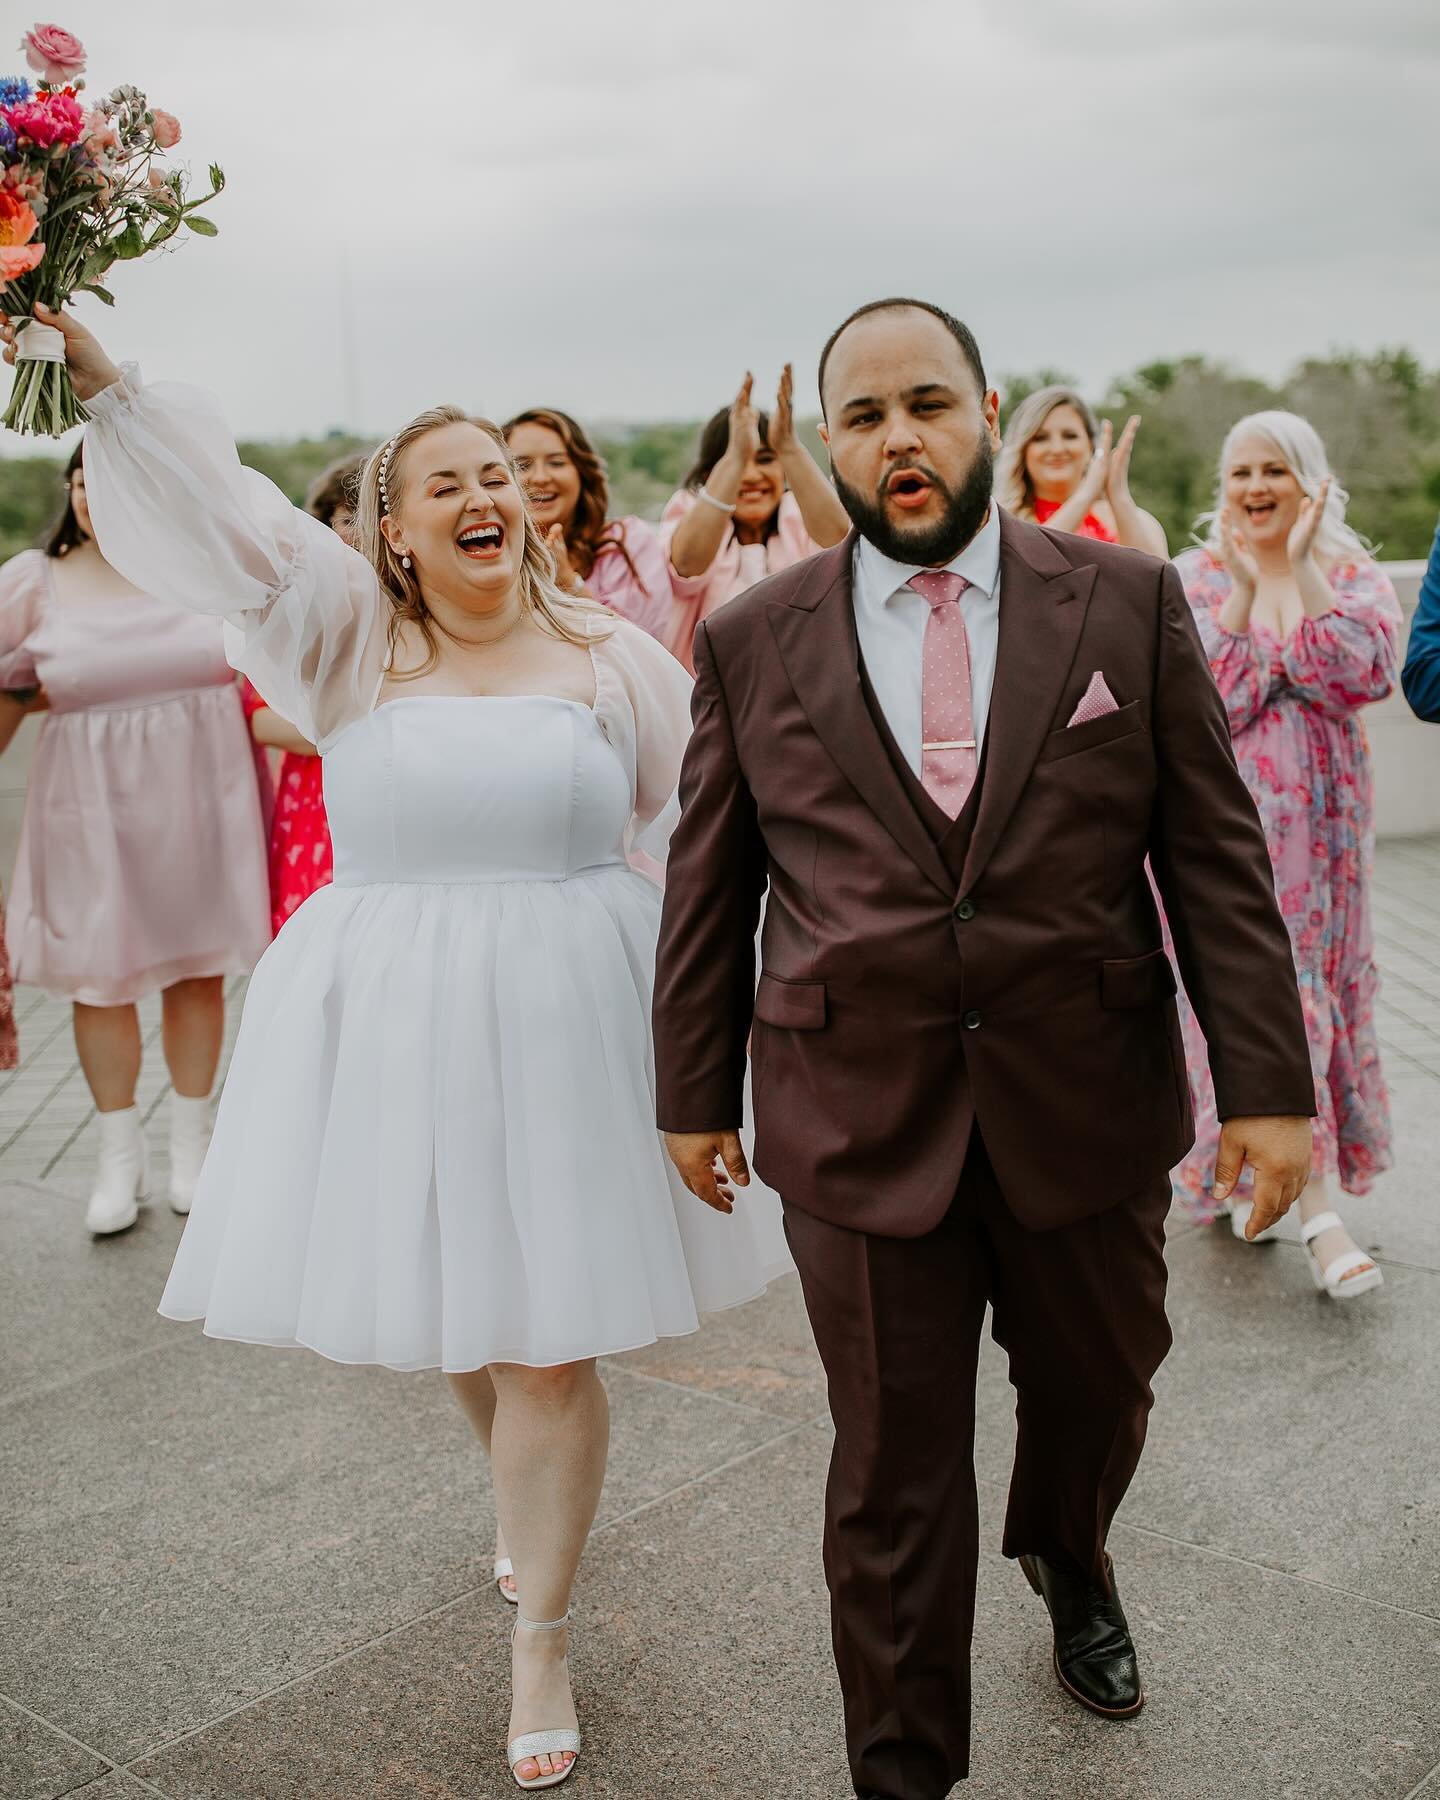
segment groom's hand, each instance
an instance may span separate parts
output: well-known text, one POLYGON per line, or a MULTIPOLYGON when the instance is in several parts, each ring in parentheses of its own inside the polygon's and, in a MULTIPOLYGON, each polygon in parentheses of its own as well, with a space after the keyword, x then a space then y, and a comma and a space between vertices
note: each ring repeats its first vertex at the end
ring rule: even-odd
POLYGON ((1245 1234, 1250 1241, 1272 1225, 1287 1212, 1308 1183, 1313 1157, 1312 1126, 1309 1118, 1282 1116, 1234 1117, 1223 1122, 1216 1160, 1214 1195, 1218 1202, 1231 1198, 1247 1160, 1254 1170, 1254 1206, 1245 1234))
POLYGON ((734 1197, 729 1181, 743 1187, 749 1184, 749 1170, 738 1132, 733 1129, 693 1133, 664 1133, 664 1140, 669 1156, 688 1189, 713 1209, 729 1214, 733 1211, 734 1197))

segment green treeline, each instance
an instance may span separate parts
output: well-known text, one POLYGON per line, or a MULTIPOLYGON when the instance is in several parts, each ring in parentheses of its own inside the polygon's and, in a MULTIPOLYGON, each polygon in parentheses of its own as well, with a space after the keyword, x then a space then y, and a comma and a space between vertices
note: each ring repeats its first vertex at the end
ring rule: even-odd
MULTIPOLYGON (((1391 560, 1425 557, 1440 509, 1440 371, 1428 372, 1405 350, 1367 356, 1345 355, 1305 359, 1276 387, 1198 356, 1149 364, 1116 381, 1097 410, 1120 426, 1132 411, 1143 415, 1132 466, 1132 486, 1138 501, 1161 520, 1174 552, 1188 540, 1196 518, 1212 501, 1216 459, 1225 431, 1239 416, 1262 408, 1283 407, 1308 416, 1324 438, 1334 467, 1351 495, 1349 520, 1391 560)), ((656 518, 692 460, 699 423, 659 423, 618 428, 596 435, 610 469, 613 513, 656 518)), ((59 464, 49 456, 0 460, 0 561, 32 543, 54 510, 59 490, 59 464)), ((240 445, 243 460, 267 474, 297 502, 318 470, 363 441, 336 434, 322 439, 240 445)), ((1050 370, 1003 380, 1007 410, 1036 387, 1066 377, 1050 370)), ((812 423, 805 434, 824 462, 812 423)))

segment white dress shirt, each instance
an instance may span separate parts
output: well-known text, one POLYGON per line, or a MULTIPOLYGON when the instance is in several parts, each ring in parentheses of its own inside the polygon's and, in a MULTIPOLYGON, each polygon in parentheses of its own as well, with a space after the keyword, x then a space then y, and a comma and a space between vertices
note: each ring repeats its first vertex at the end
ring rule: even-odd
MULTIPOLYGON (((895 562, 862 537, 857 540, 853 561, 854 612, 861 656, 873 690, 897 744, 917 776, 921 773, 923 644, 931 605, 907 584, 923 567, 895 562)), ((946 568, 970 583, 960 600, 969 653, 976 745, 984 745, 998 648, 1000 588, 1000 527, 998 506, 992 502, 986 521, 946 568)))

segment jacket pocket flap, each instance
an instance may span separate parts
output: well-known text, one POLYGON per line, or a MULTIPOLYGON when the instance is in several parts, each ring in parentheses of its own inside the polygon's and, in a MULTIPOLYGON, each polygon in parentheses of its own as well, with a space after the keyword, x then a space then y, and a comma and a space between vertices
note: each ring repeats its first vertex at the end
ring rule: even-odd
POLYGON ((819 1030, 825 1027, 827 1020, 826 984, 820 980, 790 981, 762 972, 757 991, 754 1012, 756 1018, 769 1025, 792 1030, 819 1030))
POLYGON ((1101 970, 1101 1004, 1108 1009, 1140 1008, 1162 1002, 1177 992, 1176 976, 1168 956, 1162 948, 1139 957, 1104 961, 1101 970))
POLYGON ((1144 728, 1139 701, 1132 702, 1087 721, 1051 732, 1045 740, 1037 760, 1043 762, 1055 760, 1133 735, 1144 728))

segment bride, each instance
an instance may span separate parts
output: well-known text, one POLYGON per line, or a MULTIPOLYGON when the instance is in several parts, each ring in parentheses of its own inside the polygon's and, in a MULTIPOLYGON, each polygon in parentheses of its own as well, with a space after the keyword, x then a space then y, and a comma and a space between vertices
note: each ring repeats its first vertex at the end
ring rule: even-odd
POLYGON ((147 387, 71 318, 43 315, 64 338, 76 390, 89 409, 85 478, 97 538, 109 561, 143 591, 226 617, 230 659, 322 753, 336 876, 289 919, 254 974, 209 1156, 159 1310, 223 1338, 308 1347, 337 1361, 444 1370, 487 1449, 519 1599, 508 1760, 519 1787, 551 1787, 567 1779, 581 1746, 565 1657, 571 1588, 602 1488, 609 1418, 595 1358, 696 1329, 698 1312, 746 1301, 788 1265, 776 1198, 758 1191, 732 1220, 733 1191, 722 1181, 717 1212, 700 1208, 670 1169, 655 1128, 649 1005, 661 896, 626 856, 663 853, 688 726, 688 676, 637 627, 560 593, 496 427, 447 407, 420 414, 371 457, 362 481, 357 554, 238 461, 231 434, 206 394, 179 386, 147 387))

